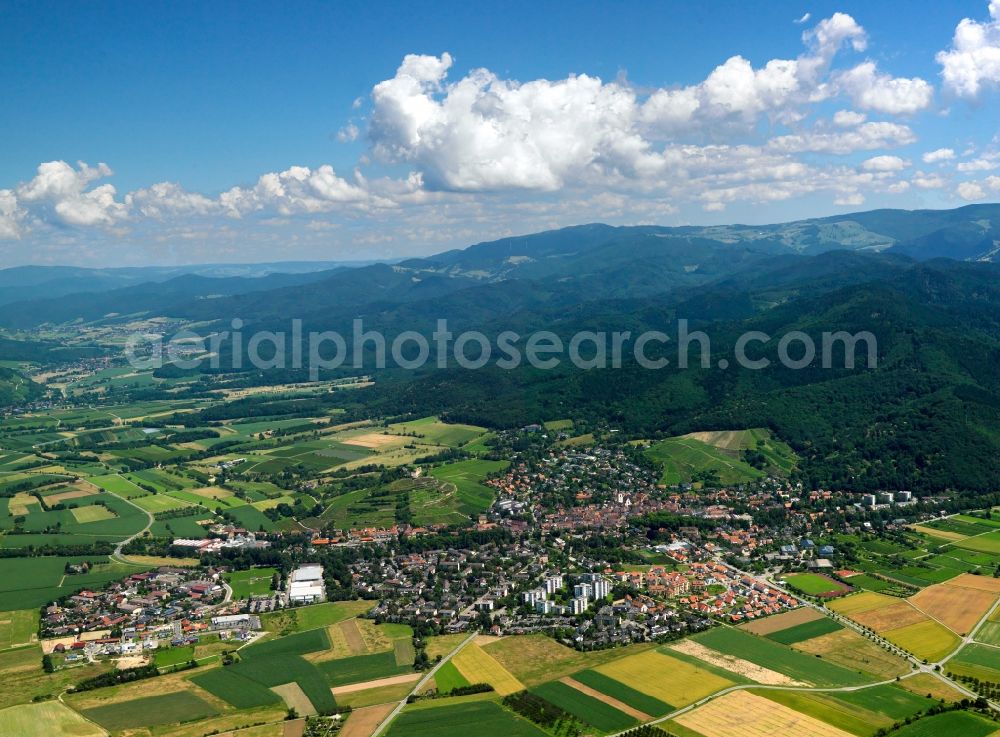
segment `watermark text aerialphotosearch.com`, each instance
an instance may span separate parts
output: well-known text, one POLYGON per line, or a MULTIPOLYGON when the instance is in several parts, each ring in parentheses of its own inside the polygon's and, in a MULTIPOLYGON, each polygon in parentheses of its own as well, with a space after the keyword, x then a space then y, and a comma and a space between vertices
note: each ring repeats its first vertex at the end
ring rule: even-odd
POLYGON ((301 319, 290 320, 290 330, 245 332, 243 320, 233 319, 229 329, 202 336, 187 329, 170 336, 133 333, 125 345, 130 365, 142 371, 171 364, 183 369, 206 367, 213 369, 308 369, 311 380, 317 380, 321 372, 340 368, 379 369, 392 365, 413 370, 425 367, 479 369, 491 363, 504 370, 529 365, 537 369, 554 369, 565 361, 582 370, 620 368, 630 361, 649 370, 696 367, 726 369, 733 365, 750 370, 763 370, 775 362, 761 354, 761 348, 777 337, 776 360, 783 367, 795 370, 813 366, 854 369, 858 357, 865 368, 877 367, 877 339, 871 332, 830 331, 821 333, 819 344, 807 333, 795 330, 776 337, 760 331, 747 331, 734 340, 730 357, 713 358, 710 335, 700 330, 690 330, 688 320, 678 320, 676 335, 654 330, 634 334, 630 331, 580 331, 567 338, 546 329, 525 334, 509 330, 490 336, 478 331, 451 332, 445 319, 438 320, 436 329, 429 336, 411 329, 389 336, 375 330, 365 330, 362 319, 354 319, 350 336, 336 331, 305 331, 301 319))

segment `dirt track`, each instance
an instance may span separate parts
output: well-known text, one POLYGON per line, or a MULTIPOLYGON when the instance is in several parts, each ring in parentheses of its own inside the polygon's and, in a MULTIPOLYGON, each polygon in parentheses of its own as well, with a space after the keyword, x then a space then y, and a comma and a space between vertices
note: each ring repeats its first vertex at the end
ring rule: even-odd
POLYGON ((610 696, 588 686, 567 676, 560 679, 561 682, 616 709, 632 716, 641 722, 651 721, 653 717, 610 696))
POLYGON ((418 673, 411 673, 364 682, 335 687, 331 689, 334 696, 380 687, 413 682, 419 679, 422 674, 418 673))
POLYGON ((799 607, 799 608, 786 612, 745 623, 739 626, 740 629, 760 635, 765 635, 780 631, 804 623, 814 621, 823 617, 821 613, 809 607, 799 607))
POLYGON ((785 675, 742 659, 713 650, 691 640, 674 643, 670 649, 689 655, 758 683, 769 685, 792 686, 804 686, 808 684, 792 679, 785 675))

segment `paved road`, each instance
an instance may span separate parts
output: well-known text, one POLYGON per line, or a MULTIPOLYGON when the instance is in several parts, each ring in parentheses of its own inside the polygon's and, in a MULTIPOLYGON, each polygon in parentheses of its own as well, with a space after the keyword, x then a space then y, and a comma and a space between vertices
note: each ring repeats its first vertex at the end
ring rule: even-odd
MULTIPOLYGON (((113 492, 107 491, 110 493, 143 512, 147 517, 147 523, 145 527, 130 537, 118 543, 111 557, 114 560, 121 563, 129 564, 130 562, 126 556, 122 554, 122 549, 133 540, 141 536, 149 530, 155 520, 154 515, 150 512, 135 504, 131 501, 113 492)), ((232 601, 233 591, 230 585, 220 576, 220 582, 225 592, 224 599, 214 607, 218 608, 232 601)))
MULTIPOLYGON (((886 649, 906 659, 915 669, 908 674, 901 676, 900 681, 922 673, 926 673, 938 679, 972 699, 979 699, 979 694, 945 676, 939 669, 966 646, 974 641, 975 634, 1000 606, 999 599, 980 620, 967 636, 963 637, 961 644, 946 657, 935 663, 924 663, 878 635, 865 630, 852 621, 832 611, 808 601, 802 600, 807 605, 846 627, 850 628, 866 637, 871 637, 886 649)), ((730 692, 750 689, 833 693, 858 691, 874 687, 896 683, 896 678, 862 685, 824 688, 814 687, 776 686, 756 684, 741 684, 725 688, 685 707, 652 721, 646 724, 658 724, 682 715, 730 692)), ((768 585, 791 596, 796 596, 778 585, 769 577, 763 579, 749 572, 728 566, 741 574, 764 581, 768 585)), ((995 710, 1000 711, 1000 705, 991 701, 990 706, 995 710)), ((628 730, 609 736, 616 737, 625 734, 628 730)))
POLYGON ((408 697, 413 694, 418 693, 423 686, 431 679, 440 667, 441 667, 463 648, 473 640, 479 633, 474 631, 458 646, 440 661, 421 678, 407 696, 407 697, 400 701, 393 710, 373 732, 371 737, 378 737, 398 715, 406 705, 408 697))
POLYGON ((969 634, 963 637, 960 646, 939 662, 942 666, 962 650, 965 646, 974 642, 974 639, 979 630, 990 618, 997 609, 1000 608, 1000 598, 999 598, 989 610, 977 623, 971 630, 969 634))
MULTIPOLYGON (((757 684, 742 684, 731 686, 707 696, 696 702, 644 724, 655 725, 673 719, 697 708, 715 699, 732 692, 751 689, 789 691, 822 692, 826 693, 847 692, 852 692, 883 685, 895 684, 895 678, 874 683, 852 686, 821 688, 804 686, 800 687, 786 686, 772 686, 757 684)), ((626 734, 629 730, 625 730, 609 737, 615 737, 626 734)))
MULTIPOLYGON (((885 649, 908 661, 917 670, 901 677, 908 678, 919 673, 927 673, 972 699, 980 698, 980 694, 949 678, 942 671, 945 663, 960 652, 966 645, 974 641, 974 636, 981 626, 988 620, 990 615, 1000 606, 1000 600, 985 614, 967 636, 963 637, 960 645, 940 661, 925 663, 880 635, 864 628, 853 621, 833 611, 806 600, 801 600, 807 605, 844 626, 852 629, 862 635, 876 642, 885 649)), ((775 583, 769 577, 764 579, 767 584, 789 595, 793 595, 775 583)), ((991 708, 1000 712, 1000 704, 990 701, 991 708)), ((746 575, 754 576, 747 572, 746 575)))
MULTIPOLYGON (((122 563, 127 563, 129 562, 121 552, 124 547, 132 541, 140 537, 148 531, 154 522, 154 517, 152 513, 144 509, 130 500, 120 495, 110 491, 105 492, 115 496, 144 513, 147 518, 147 523, 144 528, 117 544, 111 558, 116 561, 122 563)), ((115 475, 120 477, 120 473, 115 475)))

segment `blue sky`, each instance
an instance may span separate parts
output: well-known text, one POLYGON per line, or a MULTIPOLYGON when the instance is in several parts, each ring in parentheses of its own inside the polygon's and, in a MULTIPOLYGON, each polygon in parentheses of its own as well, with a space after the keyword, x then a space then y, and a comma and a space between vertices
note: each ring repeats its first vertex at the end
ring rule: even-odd
POLYGON ((882 207, 948 207, 1000 198, 997 98, 1000 93, 1000 2, 967 2, 859 3, 502 3, 490 8, 468 3, 127 3, 0 3, 0 141, 0 266, 28 263, 127 264, 291 259, 385 258, 431 253, 485 239, 588 221, 667 224, 776 221, 882 207))

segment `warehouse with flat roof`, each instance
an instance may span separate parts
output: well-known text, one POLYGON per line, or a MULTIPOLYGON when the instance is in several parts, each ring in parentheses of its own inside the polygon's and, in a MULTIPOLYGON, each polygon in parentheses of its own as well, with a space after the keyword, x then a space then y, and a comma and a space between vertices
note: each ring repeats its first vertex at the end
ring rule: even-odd
POLYGON ((319 565, 304 565, 293 571, 289 578, 288 593, 290 604, 308 604, 321 602, 326 599, 325 585, 323 579, 323 567, 319 565))

